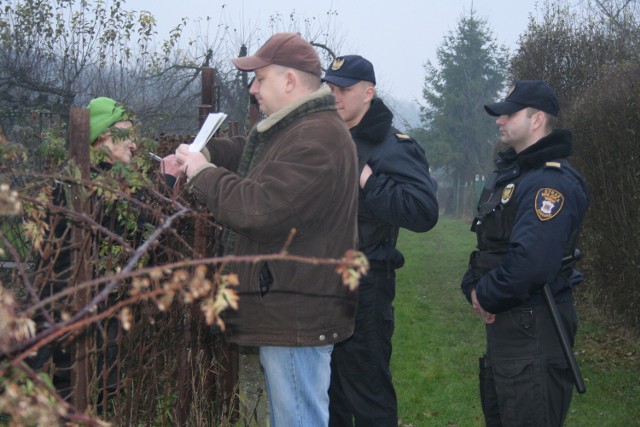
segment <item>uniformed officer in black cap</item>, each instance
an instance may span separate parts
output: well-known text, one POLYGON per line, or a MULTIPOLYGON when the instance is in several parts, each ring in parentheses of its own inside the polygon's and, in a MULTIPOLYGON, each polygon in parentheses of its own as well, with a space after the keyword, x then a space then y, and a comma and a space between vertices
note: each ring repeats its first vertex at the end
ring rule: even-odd
POLYGON ((330 404, 329 427, 361 426, 398 427, 397 402, 389 365, 392 349, 394 322, 392 303, 395 295, 395 270, 404 265, 404 258, 396 246, 400 226, 415 232, 424 232, 435 226, 438 216, 435 181, 431 179, 424 150, 410 137, 392 126, 393 114, 375 92, 376 79, 372 63, 358 54, 337 57, 328 67, 323 80, 328 83, 335 97, 338 111, 350 130, 358 153, 360 184, 358 210, 358 224, 359 248, 368 258, 371 270, 360 280, 355 328, 352 337, 334 346, 331 365, 330 404))
POLYGON ((549 284, 572 346, 577 328, 577 319, 573 301, 572 288, 582 281, 582 276, 574 267, 574 263, 563 264, 576 247, 580 227, 589 203, 584 181, 566 160, 572 153, 572 133, 566 129, 554 129, 560 108, 555 92, 546 82, 538 80, 519 80, 505 100, 483 106, 489 115, 497 116, 496 123, 499 127, 499 140, 509 148, 499 153, 496 162, 496 171, 491 175, 479 200, 477 216, 471 228, 477 235, 477 249, 471 254, 469 268, 462 281, 462 290, 486 324, 487 347, 485 356, 480 359, 480 387, 482 406, 487 426, 523 427, 562 426, 567 413, 573 392, 573 380, 541 291, 545 284, 549 284))

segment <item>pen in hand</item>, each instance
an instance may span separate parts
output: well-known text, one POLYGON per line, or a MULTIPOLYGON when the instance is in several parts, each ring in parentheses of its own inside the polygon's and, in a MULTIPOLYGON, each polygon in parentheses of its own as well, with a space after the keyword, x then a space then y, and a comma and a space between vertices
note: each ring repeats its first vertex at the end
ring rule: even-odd
POLYGON ((160 161, 164 160, 159 156, 152 152, 148 152, 148 156, 155 160, 160 161))

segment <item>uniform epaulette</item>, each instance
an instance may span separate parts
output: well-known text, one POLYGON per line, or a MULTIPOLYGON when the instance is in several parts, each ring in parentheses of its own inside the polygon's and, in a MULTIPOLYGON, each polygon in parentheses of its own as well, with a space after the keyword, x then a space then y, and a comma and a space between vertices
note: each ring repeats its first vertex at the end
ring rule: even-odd
POLYGON ((550 161, 545 163, 545 167, 552 168, 561 168, 561 163, 559 162, 550 161))
POLYGON ((402 133, 396 133, 395 136, 400 140, 413 139, 410 136, 402 133))

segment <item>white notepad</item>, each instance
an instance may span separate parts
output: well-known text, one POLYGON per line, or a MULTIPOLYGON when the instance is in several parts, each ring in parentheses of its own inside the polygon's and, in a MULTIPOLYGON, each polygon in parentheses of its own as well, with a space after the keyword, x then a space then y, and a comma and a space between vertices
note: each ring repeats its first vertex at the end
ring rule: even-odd
POLYGON ((226 118, 228 114, 222 113, 210 113, 196 136, 194 140, 189 146, 189 152, 199 152, 203 149, 205 145, 209 140, 215 133, 226 118))

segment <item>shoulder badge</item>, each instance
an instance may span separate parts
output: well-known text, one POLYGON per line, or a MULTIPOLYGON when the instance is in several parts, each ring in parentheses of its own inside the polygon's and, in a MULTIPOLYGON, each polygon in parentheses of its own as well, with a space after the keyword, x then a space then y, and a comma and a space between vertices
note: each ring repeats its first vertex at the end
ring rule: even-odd
POLYGON ((546 221, 555 217, 562 209, 565 199, 562 193, 552 188, 542 188, 538 190, 535 199, 535 210, 536 214, 541 221, 546 221))
POLYGON ((556 168, 561 168, 561 163, 559 162, 550 161, 545 163, 545 167, 556 168))
POLYGON ((337 58, 332 62, 331 68, 333 71, 337 71, 338 70, 344 65, 345 59, 341 57, 337 58))
POLYGON ((395 134, 398 139, 410 139, 412 138, 408 135, 401 133, 397 133, 395 134))
POLYGON ((515 184, 513 183, 509 183, 503 190, 501 198, 501 203, 503 204, 507 204, 510 200, 514 193, 515 188, 515 184))

